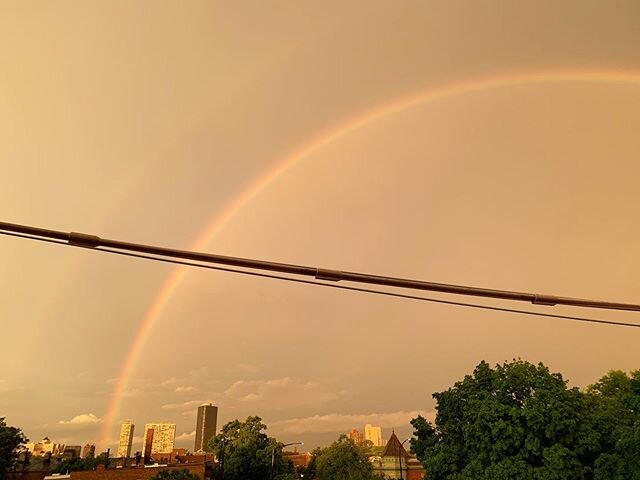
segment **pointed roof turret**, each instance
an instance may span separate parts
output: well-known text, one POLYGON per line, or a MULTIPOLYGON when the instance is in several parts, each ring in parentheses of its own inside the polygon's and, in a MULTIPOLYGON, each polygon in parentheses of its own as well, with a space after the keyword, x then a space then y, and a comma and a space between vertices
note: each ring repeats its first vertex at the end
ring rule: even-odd
POLYGON ((409 454, 406 451, 396 435, 393 431, 387 443, 384 451, 381 457, 400 457, 401 454, 405 458, 409 458, 409 454))

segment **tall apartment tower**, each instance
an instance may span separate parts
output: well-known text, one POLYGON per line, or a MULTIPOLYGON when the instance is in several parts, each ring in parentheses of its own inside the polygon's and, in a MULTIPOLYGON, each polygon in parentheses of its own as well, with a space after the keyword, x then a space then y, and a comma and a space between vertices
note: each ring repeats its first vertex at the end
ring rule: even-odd
POLYGON ((117 455, 119 457, 129 458, 131 455, 132 442, 133 438, 135 425, 130 422, 126 422, 120 425, 121 427, 117 455))
POLYGON ((199 406, 197 412, 197 420, 196 427, 194 452, 206 451, 209 440, 215 436, 217 427, 217 419, 218 407, 210 403, 199 406))
POLYGON ((176 428, 176 424, 170 423, 154 423, 145 425, 145 431, 143 439, 143 451, 146 455, 150 445, 150 454, 159 453, 170 453, 173 451, 174 447, 176 428))
POLYGON ((370 424, 366 424, 365 427, 364 437, 365 441, 368 440, 372 442, 374 446, 383 446, 382 440, 381 427, 377 426, 373 426, 370 424))

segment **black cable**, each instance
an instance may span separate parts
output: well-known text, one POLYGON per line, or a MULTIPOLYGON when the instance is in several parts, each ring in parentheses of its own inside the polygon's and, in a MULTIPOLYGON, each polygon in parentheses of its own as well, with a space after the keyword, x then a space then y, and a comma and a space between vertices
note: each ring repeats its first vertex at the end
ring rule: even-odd
MULTIPOLYGON (((132 253, 108 248, 99 247, 88 249, 124 256, 181 265, 252 276, 257 277, 288 281, 331 288, 414 300, 479 309, 536 316, 550 318, 610 325, 640 328, 640 324, 600 319, 536 312, 531 311, 490 306, 432 298, 378 290, 324 283, 278 275, 268 274, 191 262, 177 260, 149 255, 132 253)), ((48 239, 22 234, 0 231, 0 234, 65 245, 69 245, 66 241, 48 239)))

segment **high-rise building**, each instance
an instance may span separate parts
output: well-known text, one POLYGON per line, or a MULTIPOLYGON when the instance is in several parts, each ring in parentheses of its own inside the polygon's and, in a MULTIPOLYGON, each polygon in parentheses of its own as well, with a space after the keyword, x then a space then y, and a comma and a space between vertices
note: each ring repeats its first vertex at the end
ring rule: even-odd
POLYGON ((95 444, 86 444, 83 449, 82 457, 85 458, 94 458, 95 456, 95 448, 96 450, 95 444))
POLYGON ((383 446, 381 430, 381 427, 377 426, 374 426, 370 424, 366 424, 365 427, 364 437, 365 441, 372 441, 373 445, 378 447, 383 446))
POLYGON ((199 406, 197 412, 197 420, 195 434, 195 441, 194 452, 206 451, 209 440, 216 435, 218 407, 210 403, 199 406))
POLYGON ((134 432, 135 425, 130 422, 124 422, 121 426, 117 456, 127 458, 131 456, 131 451, 134 432))
POLYGON ((347 435, 353 442, 357 444, 361 444, 364 440, 364 437, 362 431, 356 429, 352 429, 347 435))
POLYGON ((154 428, 145 428, 145 434, 143 440, 143 446, 142 451, 145 464, 149 463, 151 459, 151 455, 153 443, 154 432, 154 428))
POLYGON ((149 454, 160 453, 171 453, 174 448, 176 424, 170 423, 152 423, 145 425, 145 431, 143 443, 143 449, 146 457, 149 444, 150 446, 149 454))

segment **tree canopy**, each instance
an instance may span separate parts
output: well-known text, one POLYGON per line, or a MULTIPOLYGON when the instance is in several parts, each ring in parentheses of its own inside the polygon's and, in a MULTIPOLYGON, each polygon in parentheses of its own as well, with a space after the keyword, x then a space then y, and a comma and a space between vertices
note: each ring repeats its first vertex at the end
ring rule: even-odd
POLYGON ((0 417, 0 480, 4 480, 7 478, 9 470, 12 468, 19 452, 19 450, 28 440, 19 428, 7 425, 5 421, 5 417, 0 417))
POLYGON ((424 462, 429 480, 640 480, 640 435, 639 422, 640 376, 637 371, 629 377, 622 372, 611 372, 584 392, 570 387, 560 374, 551 372, 544 365, 515 360, 492 368, 485 362, 481 362, 472 373, 447 390, 433 395, 437 403, 435 426, 421 416, 413 420, 414 434, 410 448, 424 462))
POLYGON ((273 457, 273 476, 274 480, 293 473, 293 465, 289 460, 285 460, 282 455, 283 444, 263 432, 267 427, 262 422, 261 418, 256 416, 250 416, 243 422, 235 420, 224 425, 220 433, 211 439, 208 446, 218 459, 219 466, 216 478, 224 480, 262 480, 269 479, 271 475, 271 466, 273 457))
POLYGON ((342 435, 338 440, 328 447, 315 452, 315 467, 318 480, 370 480, 374 479, 372 466, 369 461, 366 449, 354 442, 345 435, 342 435))
POLYGON ((97 465, 102 462, 103 463, 105 462, 104 458, 99 456, 95 458, 80 458, 78 457, 70 459, 66 459, 59 463, 53 470, 54 473, 61 473, 63 474, 74 471, 92 470, 96 469, 97 465))

